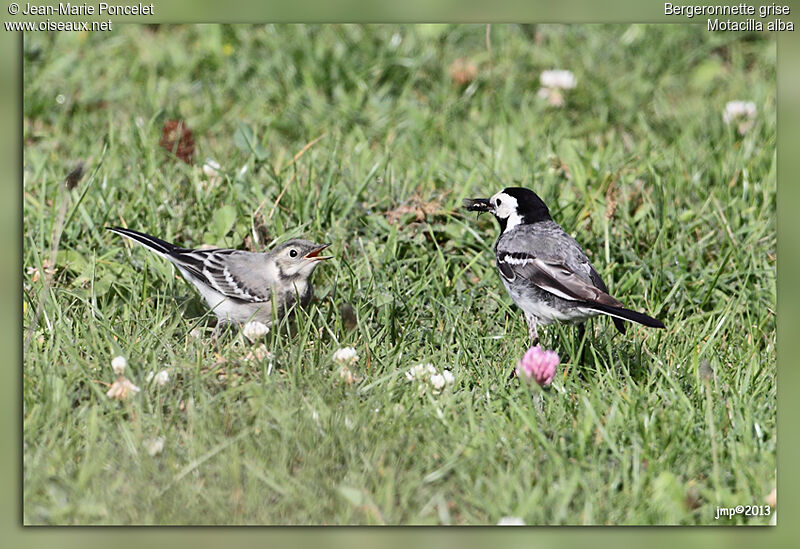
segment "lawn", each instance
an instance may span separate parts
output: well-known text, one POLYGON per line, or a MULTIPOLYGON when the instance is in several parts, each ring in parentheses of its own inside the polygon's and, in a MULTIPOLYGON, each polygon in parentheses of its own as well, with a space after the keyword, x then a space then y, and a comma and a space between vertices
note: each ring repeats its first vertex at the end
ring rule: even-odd
POLYGON ((533 524, 768 524, 771 515, 715 520, 717 507, 766 504, 776 479, 776 46, 770 34, 707 33, 703 25, 138 26, 118 24, 112 33, 28 33, 24 39, 23 344, 23 523, 33 524, 494 524, 508 516, 533 524), (582 341, 573 326, 545 327, 541 344, 562 356, 555 380, 547 390, 505 378, 528 347, 526 325, 497 276, 492 249, 498 228, 490 216, 469 215, 460 208, 462 198, 490 195, 506 186, 530 186, 547 202, 555 219, 584 246, 614 296, 668 325, 662 332, 633 325, 621 336, 608 319, 592 320, 582 341), (260 250, 295 236, 331 243, 332 256, 314 274, 316 298, 309 308, 275 326, 260 344, 234 332, 211 344, 212 314, 169 262, 103 229, 116 224, 144 231, 185 246, 211 245, 260 250), (540 93, 540 73, 550 68, 571 70, 578 84, 561 92, 561 105, 540 93), (455 377, 439 394, 405 375, 415 365, 429 363, 455 377), (125 376, 141 390, 119 401, 105 395, 116 378, 110 363, 119 355, 128 360, 125 376), (731 100, 752 101, 758 110, 748 129, 724 122, 723 108, 731 100), (333 354, 346 346, 359 353, 346 376, 333 354), (84 174, 64 179, 81 162, 84 174))

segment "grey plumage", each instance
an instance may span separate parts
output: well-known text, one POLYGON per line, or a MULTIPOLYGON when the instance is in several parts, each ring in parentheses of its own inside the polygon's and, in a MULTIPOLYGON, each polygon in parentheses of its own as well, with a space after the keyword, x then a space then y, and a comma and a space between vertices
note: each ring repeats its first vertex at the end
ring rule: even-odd
POLYGON ((601 314, 611 316, 619 332, 625 332, 624 320, 636 322, 649 327, 664 328, 663 324, 658 320, 641 313, 624 308, 620 301, 609 295, 607 287, 579 244, 551 219, 548 208, 534 192, 521 188, 507 188, 488 199, 467 199, 464 206, 471 211, 491 212, 500 223, 501 233, 495 245, 497 267, 508 293, 525 314, 531 340, 538 341, 537 327, 555 322, 581 322, 587 318, 601 314))
POLYGON ((308 240, 293 239, 281 244, 268 253, 258 253, 229 249, 195 249, 183 248, 147 234, 119 227, 108 227, 111 231, 133 240, 172 262, 186 279, 194 285, 219 320, 218 327, 224 324, 256 321, 271 326, 274 308, 278 317, 282 317, 298 302, 302 308, 312 300, 313 288, 309 278, 320 261, 331 257, 318 255, 329 244, 317 244, 308 240))
MULTIPOLYGON (((581 320, 594 315, 588 307, 575 307, 576 295, 587 301, 593 301, 611 306, 621 307, 622 303, 609 295, 606 285, 577 242, 552 220, 545 220, 532 225, 524 224, 501 234, 495 245, 498 269, 505 287, 516 303, 539 302, 553 311, 548 312, 543 311, 539 314, 525 309, 526 315, 533 316, 537 325, 547 325, 556 320, 565 321, 581 320), (514 280, 519 280, 519 284, 513 284, 514 280)), ((625 327, 621 320, 613 318, 616 327, 624 333, 625 327)))

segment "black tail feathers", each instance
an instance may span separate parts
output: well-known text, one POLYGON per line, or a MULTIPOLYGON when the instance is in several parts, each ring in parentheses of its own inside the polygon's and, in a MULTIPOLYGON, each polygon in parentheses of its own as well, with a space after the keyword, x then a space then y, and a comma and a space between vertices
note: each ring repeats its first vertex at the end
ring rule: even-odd
POLYGON ((620 319, 637 323, 647 327, 664 329, 665 325, 659 320, 642 313, 623 308, 596 303, 592 303, 591 307, 599 311, 612 317, 615 325, 621 333, 625 333, 625 325, 620 319))
POLYGON ((182 249, 168 242, 144 233, 129 229, 118 227, 106 227, 106 229, 131 239, 149 248, 158 253, 169 255, 182 249))

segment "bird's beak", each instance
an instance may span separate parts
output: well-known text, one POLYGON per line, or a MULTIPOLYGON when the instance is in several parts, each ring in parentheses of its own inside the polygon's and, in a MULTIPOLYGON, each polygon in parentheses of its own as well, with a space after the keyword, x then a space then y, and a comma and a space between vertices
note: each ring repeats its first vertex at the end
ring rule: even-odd
POLYGON ((479 212, 490 212, 490 206, 489 199, 485 198, 478 198, 476 199, 463 199, 463 207, 470 211, 479 212))
POLYGON ((330 246, 330 243, 320 245, 304 256, 305 259, 318 260, 316 261, 330 259, 333 257, 331 256, 318 256, 321 252, 330 246))

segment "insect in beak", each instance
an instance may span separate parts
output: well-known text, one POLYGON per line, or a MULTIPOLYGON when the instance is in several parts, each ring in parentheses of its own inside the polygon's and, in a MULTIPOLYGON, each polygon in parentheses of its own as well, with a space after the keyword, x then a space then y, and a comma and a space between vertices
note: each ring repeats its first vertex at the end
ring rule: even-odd
POLYGON ((479 217, 481 213, 488 212, 490 211, 490 204, 489 199, 477 198, 479 199, 463 199, 463 207, 470 211, 477 212, 477 217, 479 217))
POLYGON ((475 211, 480 213, 484 212, 488 212, 490 207, 489 199, 477 198, 479 199, 463 199, 463 207, 470 211, 475 211))

